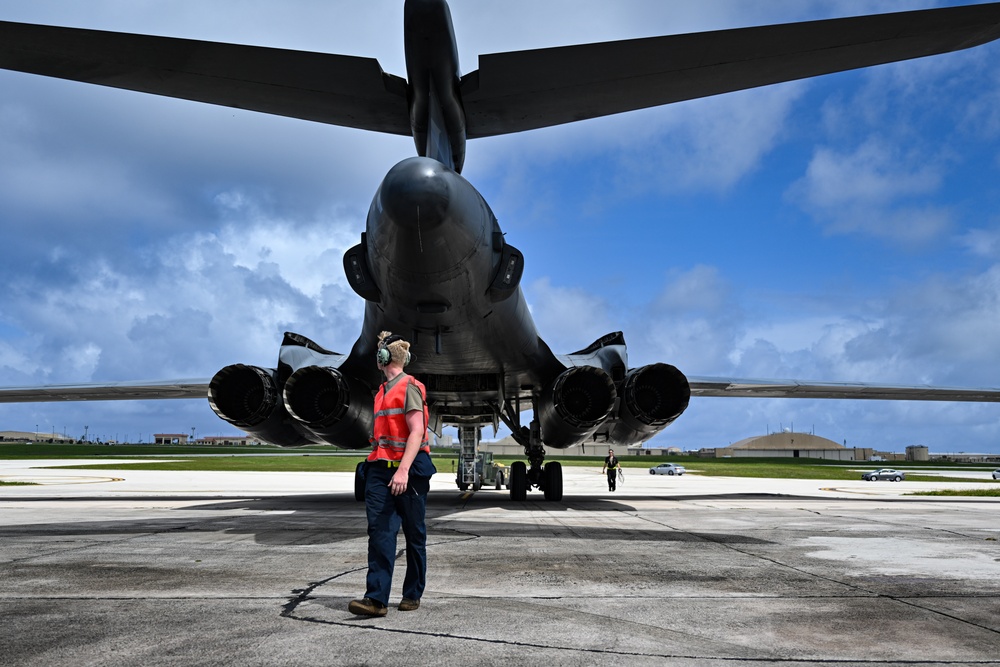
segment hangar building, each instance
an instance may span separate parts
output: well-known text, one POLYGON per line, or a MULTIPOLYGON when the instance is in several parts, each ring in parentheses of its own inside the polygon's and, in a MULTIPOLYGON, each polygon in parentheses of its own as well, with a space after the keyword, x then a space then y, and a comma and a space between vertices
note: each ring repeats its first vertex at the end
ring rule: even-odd
POLYGON ((832 460, 859 461, 867 460, 875 454, 871 448, 848 448, 831 440, 808 433, 783 431, 744 439, 727 447, 715 448, 714 453, 715 458, 728 457, 774 457, 811 458, 832 460))

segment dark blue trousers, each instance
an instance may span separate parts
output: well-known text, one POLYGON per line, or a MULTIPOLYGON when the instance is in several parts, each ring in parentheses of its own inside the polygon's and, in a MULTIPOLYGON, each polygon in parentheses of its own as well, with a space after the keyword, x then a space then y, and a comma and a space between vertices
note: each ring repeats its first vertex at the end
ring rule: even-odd
POLYGON ((388 606, 396 553, 397 534, 402 527, 406 545, 406 571, 402 592, 404 597, 419 601, 424 590, 426 581, 426 501, 431 478, 414 476, 412 466, 407 491, 398 497, 392 495, 388 485, 397 469, 373 465, 369 465, 366 472, 365 487, 365 500, 368 525, 368 570, 365 596, 388 606))

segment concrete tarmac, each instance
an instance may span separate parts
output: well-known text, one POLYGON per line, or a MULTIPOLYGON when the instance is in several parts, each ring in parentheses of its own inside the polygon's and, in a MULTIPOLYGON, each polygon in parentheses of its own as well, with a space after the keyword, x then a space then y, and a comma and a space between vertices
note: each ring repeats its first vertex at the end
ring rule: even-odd
MULTIPOLYGON (((353 500, 353 475, 339 473, 176 473, 120 470, 53 470, 54 462, 2 461, 0 480, 33 480, 38 486, 0 487, 0 665, 547 665, 965 665, 1000 664, 1000 503, 991 499, 904 496, 916 488, 955 487, 963 483, 836 482, 654 476, 628 469, 625 483, 611 494, 598 468, 565 468, 565 501, 551 504, 532 491, 527 502, 512 503, 505 492, 460 493, 448 471, 435 476, 429 501, 429 585, 420 610, 374 619, 354 617, 345 607, 364 590, 367 537, 363 506, 353 500)), ((401 552, 393 602, 398 602, 404 564, 401 552)))

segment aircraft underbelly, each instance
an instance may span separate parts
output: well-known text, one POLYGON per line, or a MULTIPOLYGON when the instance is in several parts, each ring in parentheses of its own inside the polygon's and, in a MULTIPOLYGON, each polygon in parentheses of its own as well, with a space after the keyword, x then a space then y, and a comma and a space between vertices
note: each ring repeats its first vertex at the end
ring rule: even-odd
POLYGON ((381 295, 378 303, 369 302, 366 312, 364 336, 376 335, 382 329, 408 336, 415 358, 411 368, 412 372, 439 376, 512 374, 521 377, 539 362, 540 347, 537 332, 519 287, 500 299, 491 296, 491 287, 502 267, 504 245, 497 221, 482 196, 460 175, 435 160, 417 157, 401 161, 387 174, 375 196, 368 217, 366 237, 368 267, 381 295))

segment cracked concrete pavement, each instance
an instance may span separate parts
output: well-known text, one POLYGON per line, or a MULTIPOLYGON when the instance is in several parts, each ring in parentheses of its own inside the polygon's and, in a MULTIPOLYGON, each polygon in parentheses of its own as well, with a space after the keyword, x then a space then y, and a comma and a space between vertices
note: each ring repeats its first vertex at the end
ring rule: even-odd
MULTIPOLYGON (((352 499, 352 475, 337 473, 176 473, 114 470, 50 470, 25 462, 1 462, 0 478, 41 478, 39 487, 0 487, 0 665, 201 665, 534 664, 559 665, 1000 664, 1000 504, 989 499, 907 497, 908 483, 826 482, 628 475, 619 493, 608 493, 597 468, 566 468, 566 498, 550 504, 533 492, 525 503, 511 503, 504 492, 459 493, 445 472, 436 476, 429 502, 429 587, 420 610, 373 620, 351 616, 346 603, 363 591, 366 545, 363 507, 352 499)), ((398 602, 401 572, 393 588, 398 602)))

